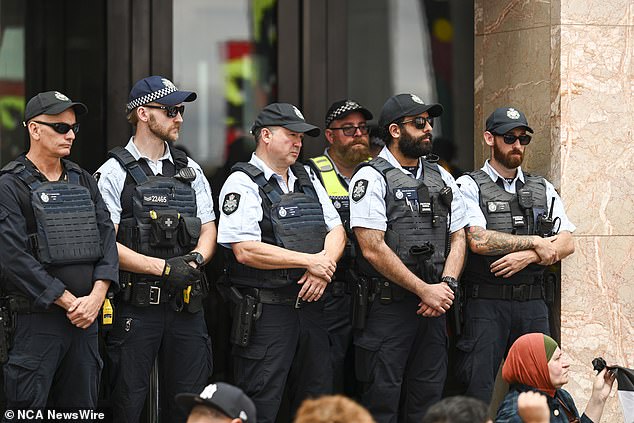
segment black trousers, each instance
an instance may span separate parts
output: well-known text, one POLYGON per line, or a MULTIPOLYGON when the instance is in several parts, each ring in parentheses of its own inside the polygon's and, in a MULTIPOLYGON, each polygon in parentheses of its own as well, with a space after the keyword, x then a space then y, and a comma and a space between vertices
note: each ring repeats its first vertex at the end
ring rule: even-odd
POLYGON ((193 314, 185 311, 175 312, 168 303, 139 307, 120 302, 115 309, 115 324, 106 337, 106 347, 109 369, 113 415, 113 422, 138 422, 143 409, 149 386, 151 370, 158 356, 161 421, 173 423, 186 422, 186 410, 182 410, 174 401, 174 396, 179 393, 200 393, 205 387, 212 372, 212 358, 211 345, 202 311, 193 314))
POLYGON ((98 349, 98 325, 96 320, 88 329, 81 329, 71 324, 63 310, 55 305, 51 305, 59 310, 43 313, 19 314, 16 318, 16 327, 13 346, 9 352, 9 360, 4 366, 4 387, 8 410, 42 408, 73 408, 92 409, 96 408, 100 376, 103 365, 98 349))
POLYGON ((278 305, 262 304, 262 312, 254 327, 248 347, 233 346, 235 381, 255 403, 258 414, 258 423, 273 423, 276 419, 284 391, 286 386, 289 397, 292 416, 304 399, 330 393, 332 388, 332 370, 329 364, 329 337, 323 318, 323 300, 311 303, 304 303, 299 310, 290 305, 278 305))
POLYGON ((425 318, 416 314, 420 300, 413 294, 408 294, 401 300, 383 305, 377 297, 371 305, 366 327, 363 331, 355 331, 354 338, 356 376, 362 387, 360 398, 363 405, 370 411, 377 423, 415 422, 420 423, 428 408, 441 399, 447 371, 447 343, 446 320, 444 315, 436 318, 425 318))
POLYGON ((462 337, 458 340, 456 345, 458 352, 456 371, 456 377, 466 388, 465 394, 479 399, 487 403, 491 400, 495 380, 500 364, 514 341, 523 334, 534 332, 549 333, 548 308, 543 300, 518 301, 506 300, 468 299, 464 311, 465 323, 462 337))
POLYGON ((345 360, 352 344, 351 302, 351 298, 350 294, 344 294, 341 296, 333 296, 331 286, 329 286, 324 293, 324 321, 329 333, 330 343, 330 356, 333 372, 333 391, 337 393, 344 393, 348 387, 345 386, 347 371, 345 367, 345 360))

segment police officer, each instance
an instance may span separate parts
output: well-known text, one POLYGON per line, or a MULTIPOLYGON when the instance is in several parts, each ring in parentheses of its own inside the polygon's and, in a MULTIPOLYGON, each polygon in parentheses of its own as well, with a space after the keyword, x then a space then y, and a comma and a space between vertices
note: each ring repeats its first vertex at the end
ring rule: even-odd
MULTIPOLYGON (((38 94, 29 100, 25 109, 24 124, 29 133, 30 149, 3 168, 0 184, 0 261, 3 267, 2 292, 10 299, 4 304, 13 314, 15 329, 8 361, 4 366, 4 387, 7 409, 78 408, 95 408, 102 364, 98 349, 98 315, 108 289, 116 290, 118 283, 118 261, 114 229, 103 200, 91 175, 64 157, 68 156, 80 126, 76 117, 87 113, 86 106, 55 90, 38 94)), ((11 326, 4 323, 6 331, 11 326)))
POLYGON ((348 239, 343 257, 339 262, 333 280, 324 294, 324 313, 331 341, 331 359, 333 367, 334 391, 344 393, 344 382, 346 371, 344 363, 352 338, 351 309, 351 293, 353 273, 354 245, 350 235, 348 186, 355 167, 361 162, 369 159, 369 128, 366 122, 373 117, 370 111, 354 101, 346 99, 333 103, 327 111, 325 122, 325 137, 329 144, 323 155, 309 159, 308 163, 323 185, 339 214, 347 233, 348 239))
POLYGON ((184 103, 196 100, 196 93, 180 90, 169 80, 160 76, 150 76, 138 81, 132 88, 127 105, 128 120, 135 128, 135 134, 124 148, 118 147, 109 152, 110 158, 97 170, 98 184, 116 228, 122 275, 122 291, 115 300, 115 322, 106 339, 106 348, 110 366, 113 415, 116 422, 138 422, 146 398, 153 364, 158 357, 162 421, 176 422, 185 420, 185 415, 173 400, 176 393, 202 391, 212 371, 211 348, 202 309, 202 300, 208 288, 199 268, 214 254, 216 237, 215 218, 209 185, 199 165, 172 144, 177 141, 185 110, 184 103))
POLYGON ((292 410, 296 410, 304 398, 331 392, 331 368, 328 363, 329 339, 323 313, 323 301, 319 301, 336 268, 336 262, 341 257, 345 242, 345 232, 337 212, 320 182, 311 180, 305 167, 297 162, 304 135, 317 136, 321 130, 307 122, 295 106, 285 103, 274 103, 265 107, 258 115, 252 129, 256 142, 256 150, 249 162, 236 164, 221 191, 222 204, 219 225, 218 242, 227 248, 230 295, 235 304, 232 334, 235 381, 256 403, 259 422, 270 423, 275 421, 287 381, 292 410))
POLYGON ((384 132, 385 147, 374 160, 361 164, 351 181, 350 204, 351 224, 362 253, 358 258, 360 273, 371 281, 371 303, 365 329, 354 333, 357 379, 364 384, 360 399, 378 422, 421 422, 428 407, 440 399, 447 371, 447 340, 445 314, 455 297, 448 284, 453 284, 459 276, 464 262, 466 217, 462 196, 452 176, 436 164, 421 157, 431 153, 433 121, 444 111, 440 104, 425 104, 417 95, 399 94, 389 98, 382 108, 379 123, 384 132))
POLYGON ((499 366, 509 347, 520 336, 531 331, 549 334, 548 309, 545 301, 544 268, 574 252, 572 234, 576 227, 567 219, 561 199, 552 185, 542 177, 523 172, 521 167, 526 147, 531 141, 531 129, 524 114, 513 107, 497 108, 487 119, 484 139, 491 151, 491 157, 482 168, 458 179, 469 213, 467 240, 471 253, 468 259, 463 278, 466 301, 464 312, 465 325, 462 336, 457 343, 458 352, 457 377, 466 387, 466 394, 487 402, 491 400, 494 382, 499 366))

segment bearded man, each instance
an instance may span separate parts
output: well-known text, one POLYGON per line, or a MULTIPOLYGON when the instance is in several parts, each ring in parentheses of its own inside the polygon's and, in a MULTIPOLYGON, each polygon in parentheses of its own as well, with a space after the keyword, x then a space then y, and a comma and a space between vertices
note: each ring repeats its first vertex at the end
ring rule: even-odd
POLYGON ((534 332, 550 333, 546 295, 549 290, 544 283, 544 269, 574 252, 572 233, 576 228, 567 218, 562 201, 552 185, 542 177, 523 172, 521 166, 526 148, 531 141, 533 132, 524 114, 513 107, 497 108, 487 119, 484 139, 491 151, 491 157, 480 170, 461 177, 457 180, 468 208, 469 220, 466 237, 470 252, 462 279, 466 298, 463 335, 457 342, 458 360, 456 370, 458 379, 466 386, 466 394, 488 403, 491 399, 495 378, 501 361, 514 341, 523 334, 534 332))
POLYGON ((175 394, 183 392, 202 392, 212 373, 212 352, 201 301, 209 291, 202 267, 213 255, 216 249, 216 226, 210 187, 200 166, 174 145, 179 138, 186 103, 196 100, 196 93, 179 89, 168 79, 157 75, 141 79, 132 87, 126 106, 127 121, 134 127, 134 134, 125 147, 116 147, 109 152, 109 158, 94 175, 115 227, 120 263, 121 290, 114 296, 115 313, 114 322, 106 337, 106 351, 113 417, 116 422, 139 422, 150 386, 150 376, 156 361, 159 383, 161 421, 186 422, 186 411, 175 403, 175 394))
POLYGON ((334 392, 353 396, 355 387, 353 371, 354 366, 344 366, 353 360, 351 352, 353 322, 351 316, 352 301, 351 294, 355 288, 354 272, 356 251, 353 236, 349 224, 350 218, 348 193, 349 183, 355 168, 359 163, 369 160, 369 127, 367 121, 373 118, 372 112, 353 100, 345 99, 334 102, 328 109, 325 119, 325 137, 329 144, 322 155, 309 159, 307 163, 319 180, 326 190, 341 219, 347 234, 347 241, 343 257, 339 262, 333 279, 324 293, 324 314, 331 342, 330 354, 333 371, 333 382, 334 392))
POLYGON ((436 163, 426 160, 425 156, 431 152, 433 123, 443 112, 441 104, 426 104, 415 94, 399 94, 389 98, 382 108, 379 123, 386 145, 376 158, 359 166, 351 181, 350 198, 350 222, 360 249, 357 259, 359 275, 369 282, 368 313, 364 328, 354 332, 356 377, 360 384, 360 400, 378 423, 407 422, 420 422, 430 406, 440 400, 445 382, 447 367, 447 336, 445 314, 452 304, 454 296, 450 285, 455 284, 463 267, 466 250, 464 229, 467 219, 463 198, 453 177, 436 163))

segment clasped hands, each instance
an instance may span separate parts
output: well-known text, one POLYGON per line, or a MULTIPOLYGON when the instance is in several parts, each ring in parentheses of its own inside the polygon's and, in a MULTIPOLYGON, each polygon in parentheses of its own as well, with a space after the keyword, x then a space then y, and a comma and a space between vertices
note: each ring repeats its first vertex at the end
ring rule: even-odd
POLYGON ((309 262, 305 272, 297 283, 302 286, 298 295, 302 300, 309 302, 316 301, 321 298, 327 286, 331 281, 337 266, 336 262, 329 257, 323 249, 321 252, 309 255, 309 262))

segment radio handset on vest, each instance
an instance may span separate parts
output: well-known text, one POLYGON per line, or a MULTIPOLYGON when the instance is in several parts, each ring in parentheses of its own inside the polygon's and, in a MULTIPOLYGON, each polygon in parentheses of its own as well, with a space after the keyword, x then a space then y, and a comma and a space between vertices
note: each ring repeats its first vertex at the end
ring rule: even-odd
POLYGON ((555 235, 559 230, 554 231, 555 221, 559 221, 559 218, 552 219, 555 200, 555 197, 553 197, 551 203, 548 215, 544 213, 539 214, 537 218, 537 223, 536 232, 539 236, 544 237, 550 237, 555 235))
POLYGON ((193 168, 189 167, 187 167, 180 169, 174 176, 174 178, 180 180, 180 181, 189 183, 193 182, 196 178, 196 172, 193 168))
POLYGON ((531 212, 534 204, 532 193, 529 189, 523 188, 517 192, 518 200, 520 207, 524 213, 524 217, 526 222, 527 230, 526 234, 531 234, 532 224, 531 212))
POLYGON ((433 214, 432 205, 429 190, 427 186, 422 185, 417 188, 417 208, 419 213, 425 215, 433 214))
POLYGON ((449 186, 445 186, 439 191, 439 195, 438 196, 440 201, 445 207, 449 209, 451 208, 451 204, 453 200, 453 194, 452 190, 449 186))
MULTIPOLYGON (((453 200, 453 193, 450 187, 446 186, 440 190, 438 194, 437 201, 443 206, 443 210, 439 212, 444 214, 445 210, 450 211, 451 209, 451 204, 453 200)), ((432 222, 433 226, 437 226, 440 218, 438 208, 434 202, 434 200, 432 197, 432 222)))

